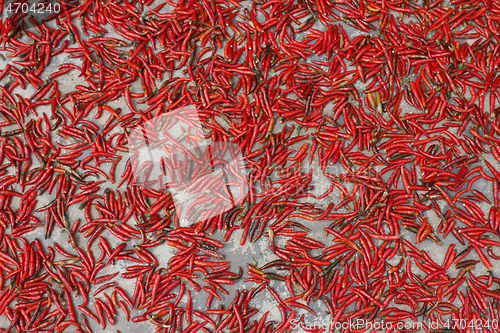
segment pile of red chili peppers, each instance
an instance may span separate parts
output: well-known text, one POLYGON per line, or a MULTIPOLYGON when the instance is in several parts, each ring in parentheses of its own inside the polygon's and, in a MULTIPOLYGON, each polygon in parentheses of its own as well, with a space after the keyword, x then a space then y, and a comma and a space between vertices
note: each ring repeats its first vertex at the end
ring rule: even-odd
MULTIPOLYGON (((393 324, 385 332, 497 332, 500 306, 499 246, 500 78, 500 2, 488 0, 356 0, 167 0, 159 5, 151 0, 95 1, 61 2, 63 10, 38 22, 19 11, 0 21, 0 51, 7 64, 0 72, 0 314, 8 324, 1 332, 94 332, 97 326, 109 330, 120 314, 132 322, 149 321, 154 332, 289 332, 311 318, 329 318, 332 326, 302 325, 300 331, 324 332, 350 321, 393 324), (208 181, 210 188, 183 182, 187 174, 201 174, 208 155, 196 156, 179 144, 166 145, 165 152, 176 151, 195 163, 161 159, 161 172, 176 179, 165 187, 148 178, 154 163, 139 162, 130 157, 129 135, 162 115, 190 124, 193 107, 203 128, 182 138, 193 146, 203 138, 218 143, 219 154, 241 150, 246 176, 234 175, 249 190, 233 208, 216 210, 231 194, 222 191, 211 200, 202 197, 223 184, 219 177, 208 181), (274 261, 235 267, 224 255, 226 242, 250 243, 264 240, 274 261), (209 216, 183 226, 169 188, 197 188, 200 193, 186 217, 209 216), (167 267, 162 267, 152 252, 163 245, 174 249, 167 267), (280 313, 276 318, 260 309, 256 296, 272 299, 280 313), (447 254, 440 260, 424 250, 432 244, 447 254), (207 299, 204 310, 193 307, 193 295, 207 299), (58 81, 73 76, 83 83, 68 87, 58 81), (318 194, 317 174, 327 181, 326 191, 318 194), (417 329, 403 329, 397 323, 420 322, 417 329), (59 233, 69 240, 61 244, 50 240, 59 233), (139 185, 136 175, 141 172, 150 186, 139 185), (123 287, 122 279, 132 279, 134 290, 123 287), (313 238, 312 231, 319 228, 326 236, 313 238), (227 293, 227 285, 236 286, 236 294, 227 293), (126 272, 113 267, 120 261, 126 272)), ((366 327, 344 326, 343 332, 377 331, 366 327)))

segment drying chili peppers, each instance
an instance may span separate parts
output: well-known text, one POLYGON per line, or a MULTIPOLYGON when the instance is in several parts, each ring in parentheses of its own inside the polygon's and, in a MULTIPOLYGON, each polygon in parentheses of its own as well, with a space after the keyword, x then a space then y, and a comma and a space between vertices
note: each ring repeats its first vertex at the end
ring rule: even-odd
POLYGON ((5 332, 99 332, 125 321, 148 324, 152 332, 363 332, 382 330, 388 332, 497 332, 499 327, 500 191, 500 3, 496 1, 262 0, 73 1, 59 0, 57 10, 42 19, 31 17, 20 0, 16 10, 5 1, 0 20, 0 247, 0 312, 5 332), (245 264, 239 264, 234 244, 247 248, 263 245, 245 264), (262 304, 274 304, 271 312, 262 304))

